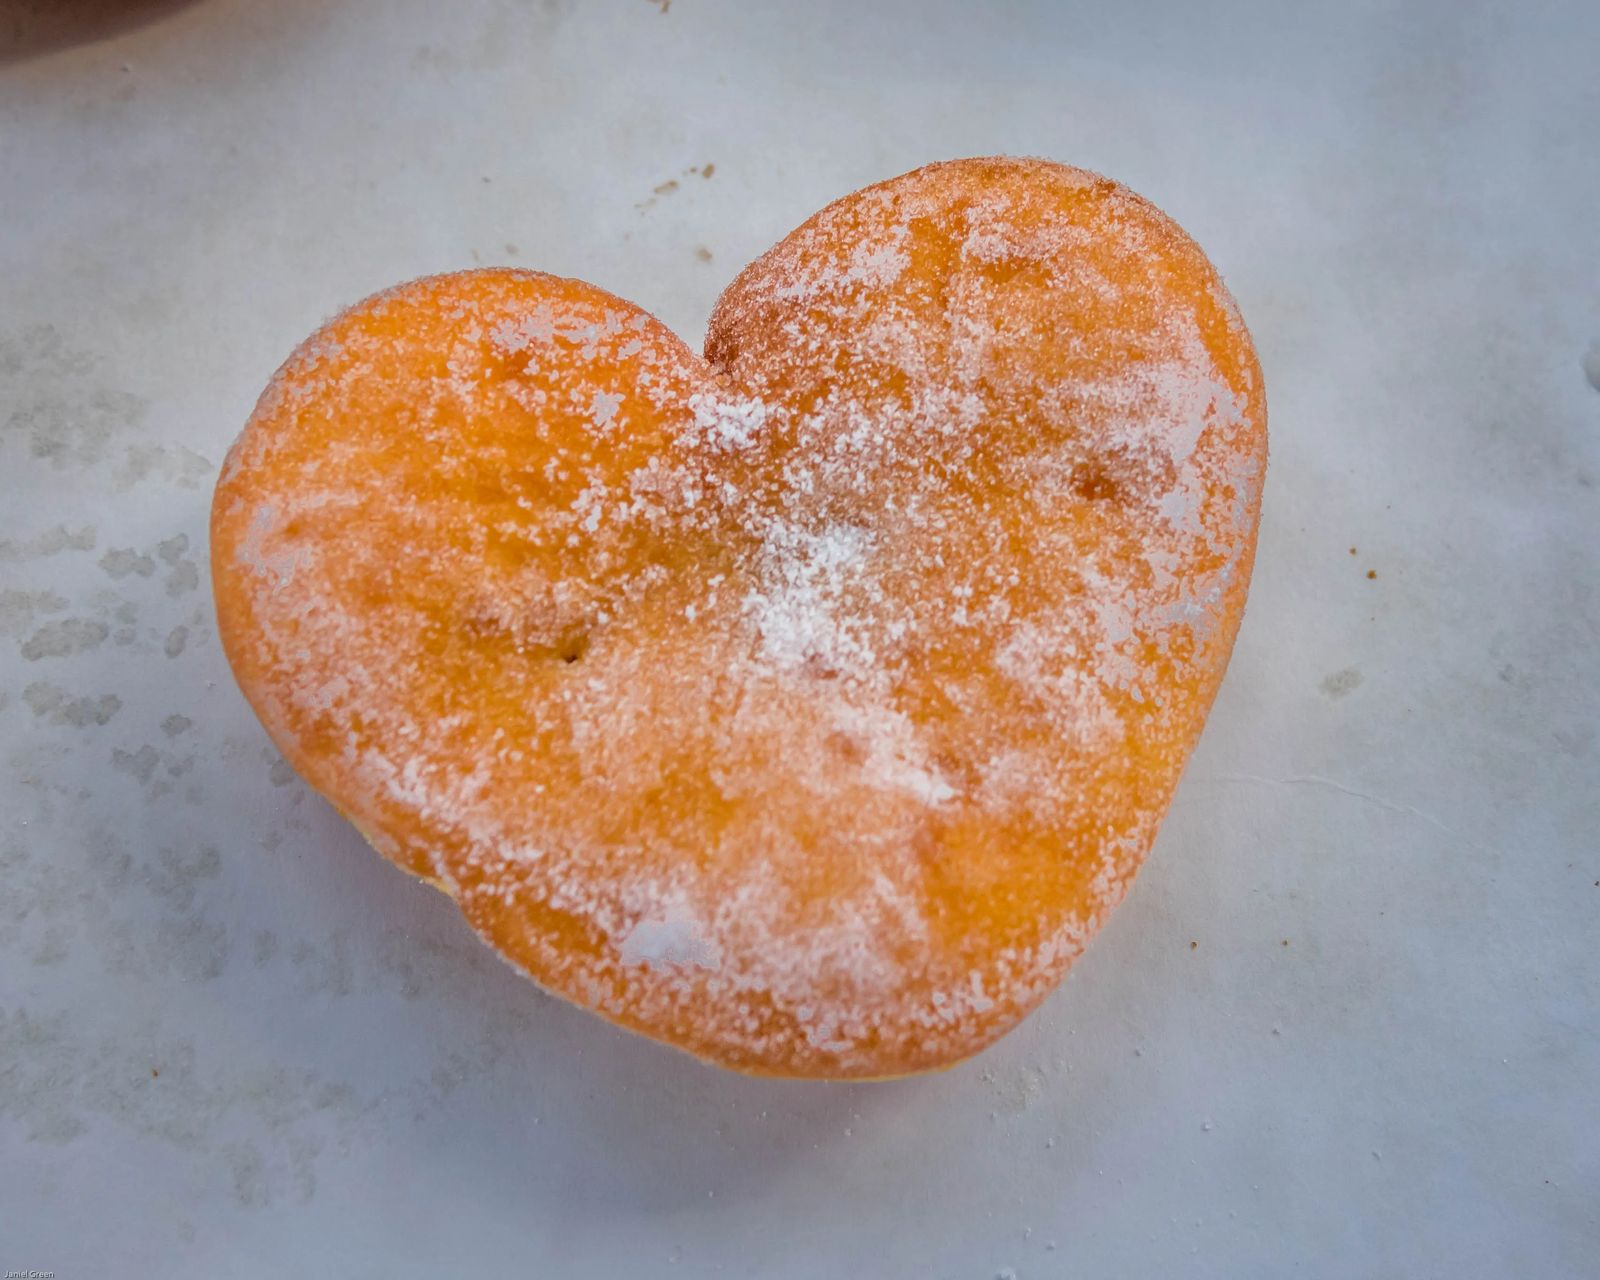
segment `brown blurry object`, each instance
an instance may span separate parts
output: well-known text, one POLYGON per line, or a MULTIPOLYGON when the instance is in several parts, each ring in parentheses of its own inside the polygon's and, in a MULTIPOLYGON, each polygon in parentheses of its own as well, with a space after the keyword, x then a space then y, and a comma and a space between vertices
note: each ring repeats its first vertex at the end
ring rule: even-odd
POLYGON ((68 48, 104 40, 159 20, 192 4, 195 0, 0 0, 0 64, 24 60, 68 48))

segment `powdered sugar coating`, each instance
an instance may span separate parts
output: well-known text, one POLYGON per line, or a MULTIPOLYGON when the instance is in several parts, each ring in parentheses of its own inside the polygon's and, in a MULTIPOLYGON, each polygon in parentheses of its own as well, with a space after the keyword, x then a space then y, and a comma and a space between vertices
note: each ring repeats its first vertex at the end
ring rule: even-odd
POLYGON ((920 170, 832 205, 744 272, 718 303, 702 361, 637 308, 580 283, 509 270, 433 278, 377 296, 331 323, 280 370, 229 461, 215 502, 213 563, 224 634, 242 685, 286 755, 391 857, 444 885, 484 936, 553 991, 728 1066, 787 1074, 873 1076, 946 1064, 1000 1035, 1047 992, 1124 889, 1148 846, 1223 671, 1248 579, 1265 448, 1264 403, 1249 340, 1215 273, 1178 228, 1125 189, 1082 172, 1034 161, 970 161, 920 170))

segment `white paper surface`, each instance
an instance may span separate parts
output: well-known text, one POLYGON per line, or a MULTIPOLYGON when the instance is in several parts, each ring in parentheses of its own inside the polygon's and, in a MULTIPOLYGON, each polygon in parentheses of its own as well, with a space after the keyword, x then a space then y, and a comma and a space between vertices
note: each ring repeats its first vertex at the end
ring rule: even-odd
POLYGON ((1600 679, 1600 9, 1592 4, 1051 4, 281 0, 122 4, 0 5, 0 979, 0 1267, 92 1276, 1346 1277, 1590 1277, 1600 1274, 1600 679), (716 293, 741 265, 830 198, 932 159, 997 152, 1038 153, 1117 176, 1176 216, 1222 268, 1257 339, 1268 382, 1273 443, 1256 579, 1232 670, 1157 847, 1130 898, 1047 1006, 995 1049, 943 1075, 872 1087, 756 1082, 709 1069, 545 998, 480 947, 448 902, 381 861, 277 760, 226 672, 208 603, 205 524, 214 470, 272 369, 323 317, 379 287, 426 272, 504 261, 584 277, 649 307, 696 342, 716 293))

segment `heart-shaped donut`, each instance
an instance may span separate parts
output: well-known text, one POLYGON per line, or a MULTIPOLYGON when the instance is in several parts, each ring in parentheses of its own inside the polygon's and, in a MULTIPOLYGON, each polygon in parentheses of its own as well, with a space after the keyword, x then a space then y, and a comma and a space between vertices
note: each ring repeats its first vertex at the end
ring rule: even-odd
POLYGON ((933 165, 842 198, 740 273, 715 307, 703 359, 639 308, 582 282, 499 268, 422 279, 372 297, 323 326, 278 371, 229 457, 213 502, 213 573, 221 636, 243 690, 285 757, 389 858, 448 892, 484 939, 546 988, 621 1024, 731 1068, 780 1076, 883 1077, 947 1065, 1013 1027, 1053 986, 1130 882, 1156 831, 1225 669, 1250 578, 1266 449, 1264 389, 1250 339, 1219 277, 1193 241, 1153 206, 1109 179, 1039 160, 984 159, 933 165))

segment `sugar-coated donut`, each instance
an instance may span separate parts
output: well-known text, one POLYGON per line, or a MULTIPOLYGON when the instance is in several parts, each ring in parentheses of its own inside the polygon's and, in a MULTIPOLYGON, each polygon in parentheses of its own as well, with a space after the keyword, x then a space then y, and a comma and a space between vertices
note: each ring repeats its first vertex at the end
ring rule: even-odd
POLYGON ((816 215, 739 275, 715 307, 702 360, 649 314, 588 284, 520 270, 477 270, 419 280, 371 297, 323 326, 276 373, 224 467, 212 513, 213 576, 222 640, 242 688, 284 756, 389 858, 447 891, 482 937, 544 987, 623 1025, 736 1070, 794 1077, 883 1077, 943 1066, 981 1049, 1019 1021, 1053 986, 1127 886, 1149 846, 1223 674, 1246 600, 1266 455, 1265 398, 1253 347, 1232 300, 1198 246, 1152 205, 1111 180, 1041 160, 983 159, 933 165, 845 197, 816 215))

